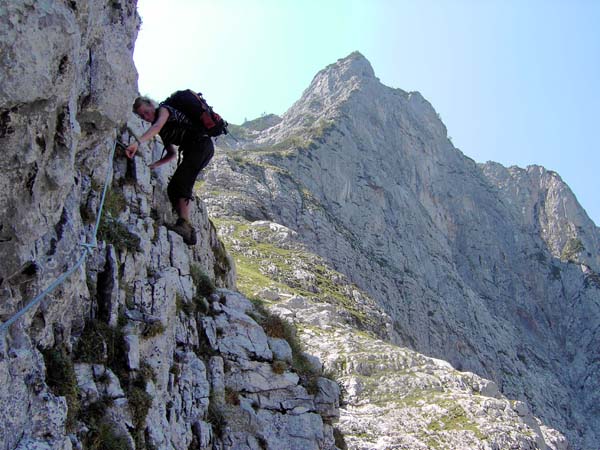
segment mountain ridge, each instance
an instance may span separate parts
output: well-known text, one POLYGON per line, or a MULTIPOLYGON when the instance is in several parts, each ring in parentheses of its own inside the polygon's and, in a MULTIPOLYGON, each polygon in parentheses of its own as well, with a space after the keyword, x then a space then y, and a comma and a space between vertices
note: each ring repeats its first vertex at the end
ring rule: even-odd
MULTIPOLYGON (((564 183, 546 171, 542 188, 526 190, 527 177, 521 177, 523 204, 493 176, 493 165, 479 165, 454 148, 434 108, 418 94, 410 94, 383 86, 374 78, 363 79, 353 75, 333 87, 334 99, 324 99, 325 108, 315 109, 310 100, 321 92, 307 89, 276 126, 266 129, 248 147, 235 150, 208 172, 206 188, 217 187, 227 198, 207 197, 210 213, 274 221, 299 232, 299 239, 369 294, 392 318, 395 334, 391 340, 497 381, 506 395, 531 402, 535 412, 566 433, 574 423, 594 422, 594 415, 580 410, 594 411, 593 402, 587 398, 574 405, 565 399, 579 391, 571 390, 571 379, 587 380, 594 369, 592 345, 600 339, 593 324, 597 323, 597 230, 564 183), (557 361, 572 359, 579 347, 591 349, 576 365, 566 368, 557 361), (243 179, 240 183, 225 173, 225 164, 243 179), (560 388, 551 393, 542 388, 539 379, 560 388), (245 192, 245 202, 237 203, 235 189, 245 192), (561 203, 569 213, 554 214, 554 206, 561 203), (568 412, 564 415, 548 405, 558 404, 568 412), (574 309, 567 306, 573 296, 580 299, 574 309), (589 326, 582 321, 585 316, 593 319, 589 326), (284 171, 288 182, 276 171, 284 171), (564 346, 573 339, 578 344, 564 346)), ((329 86, 326 76, 362 57, 353 54, 318 73, 310 87, 329 86)), ((587 443, 595 440, 585 425, 587 443)), ((571 433, 575 446, 581 438, 571 433)))

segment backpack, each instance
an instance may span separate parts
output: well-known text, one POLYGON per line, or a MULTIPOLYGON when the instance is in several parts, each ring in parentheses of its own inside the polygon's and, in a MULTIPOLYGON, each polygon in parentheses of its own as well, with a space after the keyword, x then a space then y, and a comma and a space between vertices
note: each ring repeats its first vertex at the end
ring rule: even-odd
POLYGON ((172 107, 180 111, 191 121, 195 128, 200 130, 209 136, 213 137, 228 133, 227 128, 228 124, 221 116, 214 112, 204 99, 201 93, 196 93, 191 90, 183 90, 175 92, 162 103, 172 107))

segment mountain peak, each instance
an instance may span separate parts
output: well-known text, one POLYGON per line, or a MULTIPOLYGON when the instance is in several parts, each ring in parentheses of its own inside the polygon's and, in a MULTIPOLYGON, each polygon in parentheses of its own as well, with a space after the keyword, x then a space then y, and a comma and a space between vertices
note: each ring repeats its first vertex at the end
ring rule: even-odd
POLYGON ((288 118, 288 122, 294 122, 294 117, 304 116, 308 112, 315 112, 322 113, 322 111, 347 99, 350 94, 366 82, 379 82, 370 63, 360 52, 356 51, 343 58, 339 59, 334 63, 329 65, 317 73, 309 86, 304 92, 302 96, 286 113, 284 119, 288 118))
POLYGON ((355 76, 363 78, 375 78, 375 73, 370 63, 364 55, 357 51, 355 51, 345 57, 340 59, 326 67, 321 73, 333 74, 334 73, 343 79, 348 79, 355 76))

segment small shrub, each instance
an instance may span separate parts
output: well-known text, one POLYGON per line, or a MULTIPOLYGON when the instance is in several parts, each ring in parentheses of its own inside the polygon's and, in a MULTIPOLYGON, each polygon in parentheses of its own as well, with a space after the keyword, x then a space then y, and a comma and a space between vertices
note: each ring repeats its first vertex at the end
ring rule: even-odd
POLYGON ((227 424, 226 420, 222 411, 215 403, 211 401, 208 407, 206 421, 211 424, 215 436, 220 438, 227 424))
POLYGON ((240 403, 239 393, 236 391, 226 386, 225 391, 225 402, 231 405, 239 405, 240 403))
POLYGON ((152 366, 151 366, 146 362, 142 362, 140 366, 140 368, 138 372, 139 376, 145 385, 150 380, 156 383, 157 379, 156 373, 152 366))
POLYGON ((67 414, 66 427, 68 431, 73 431, 80 406, 79 397, 78 399, 79 389, 72 359, 67 353, 65 347, 56 347, 51 349, 41 350, 44 357, 46 368, 46 382, 53 393, 58 396, 64 396, 67 402, 68 410, 67 414))
POLYGON ((88 433, 83 437, 84 448, 92 450, 130 450, 126 437, 114 434, 113 427, 105 419, 107 409, 111 407, 113 403, 113 399, 109 397, 105 397, 87 406, 86 410, 81 410, 78 417, 81 421, 85 422, 89 428, 88 433))
POLYGON ((84 440, 86 449, 91 450, 131 450, 126 437, 115 434, 112 425, 105 422, 103 422, 92 428, 91 428, 84 440))
POLYGON ((100 321, 94 320, 87 322, 76 348, 75 355, 75 360, 81 362, 98 364, 102 364, 110 368, 117 376, 121 381, 128 380, 128 367, 126 358, 127 354, 124 337, 122 330, 118 328, 114 328, 100 321))
POLYGON ((260 324, 263 328, 268 336, 275 338, 282 338, 284 339, 291 336, 292 332, 287 329, 291 325, 285 321, 278 316, 273 314, 269 314, 261 320, 260 324))
POLYGON ((284 361, 278 360, 274 360, 272 364, 271 365, 273 372, 277 374, 282 374, 286 371, 287 367, 288 367, 286 362, 284 361))
POLYGON ((272 337, 285 339, 289 344, 292 351, 292 367, 300 377, 303 384, 311 394, 317 394, 317 380, 320 374, 316 371, 308 359, 304 354, 304 350, 302 344, 297 336, 295 327, 290 323, 284 319, 268 311, 260 300, 256 299, 251 299, 257 312, 250 314, 265 331, 268 336, 272 337))
POLYGON ((562 251, 561 255, 561 259, 564 261, 575 262, 576 257, 578 253, 584 251, 584 247, 580 239, 576 238, 570 238, 565 245, 562 251))
POLYGON ((111 407, 115 401, 110 397, 103 397, 95 402, 89 404, 87 408, 81 410, 78 416, 78 418, 87 424, 93 427, 97 426, 104 419, 107 409, 111 407))
POLYGON ((203 297, 196 297, 192 300, 194 300, 195 308, 196 311, 203 315, 205 315, 209 312, 210 308, 209 302, 203 297))
POLYGON ((114 247, 122 251, 127 250, 134 252, 138 252, 141 251, 139 236, 129 231, 125 225, 118 220, 113 218, 109 215, 103 215, 98 230, 98 240, 104 241, 114 245, 114 247))
POLYGON ((176 309, 177 313, 183 312, 185 315, 189 316, 195 313, 195 302, 187 302, 185 298, 178 292, 176 294, 176 309))
POLYGON ((146 339, 148 339, 159 335, 164 333, 166 329, 164 325, 160 322, 153 322, 153 323, 145 325, 143 330, 142 333, 142 337, 146 339))
POLYGON ((144 388, 137 386, 133 386, 128 393, 128 398, 129 404, 136 427, 136 429, 140 430, 144 428, 144 424, 149 410, 152 404, 152 397, 146 392, 144 388))
POLYGON ((190 274, 195 285, 197 290, 197 294, 207 297, 214 293, 216 289, 214 283, 206 273, 196 264, 192 264, 190 271, 190 274))
POLYGON ((121 213, 125 211, 126 207, 126 200, 121 190, 107 189, 104 205, 104 211, 108 213, 113 217, 118 217, 121 213))

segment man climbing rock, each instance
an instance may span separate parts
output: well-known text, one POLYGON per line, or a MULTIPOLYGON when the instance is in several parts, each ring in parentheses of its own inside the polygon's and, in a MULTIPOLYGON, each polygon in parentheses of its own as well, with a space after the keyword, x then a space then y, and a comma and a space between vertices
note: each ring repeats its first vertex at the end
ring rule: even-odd
MULTIPOLYGON (((196 231, 190 221, 190 202, 194 196, 192 190, 196 179, 201 170, 208 164, 214 153, 214 146, 210 136, 206 128, 193 122, 188 115, 168 104, 171 97, 157 107, 153 101, 146 97, 138 97, 133 104, 133 112, 142 119, 151 123, 150 128, 140 137, 138 142, 134 142, 126 148, 126 154, 131 160, 141 144, 149 141, 158 134, 161 138, 166 150, 165 156, 149 165, 152 170, 177 158, 177 152, 174 146, 179 146, 179 150, 183 157, 168 185, 167 191, 169 199, 178 217, 176 223, 166 227, 183 237, 184 242, 189 245, 196 245, 196 231)), ((195 96, 201 101, 201 97, 191 91, 178 91, 189 96, 195 96)))

